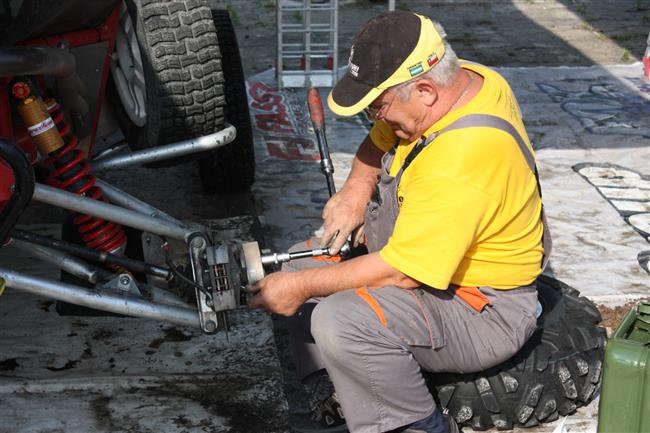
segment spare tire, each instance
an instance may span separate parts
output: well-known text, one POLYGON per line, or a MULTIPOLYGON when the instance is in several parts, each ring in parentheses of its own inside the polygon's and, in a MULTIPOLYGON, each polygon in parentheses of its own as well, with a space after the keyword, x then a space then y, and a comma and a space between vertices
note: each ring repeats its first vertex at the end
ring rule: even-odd
POLYGON ((538 279, 539 300, 543 308, 536 331, 520 351, 511 359, 488 370, 473 374, 453 374, 439 373, 427 375, 427 381, 440 407, 449 411, 459 425, 466 425, 475 430, 485 430, 494 426, 499 430, 509 430, 518 425, 528 427, 555 420, 560 415, 570 414, 593 399, 600 382, 606 337, 604 328, 597 326, 602 317, 594 304, 585 297, 580 297, 578 291, 555 279, 542 275, 538 279))
MULTIPOLYGON (((224 112, 223 78, 219 47, 210 9, 205 0, 171 2, 150 0, 127 0, 123 3, 112 62, 112 79, 120 101, 121 126, 132 148, 140 149, 162 145, 214 133, 224 128, 224 112)), ((166 163, 181 162, 187 158, 181 158, 166 163)))
POLYGON ((222 66, 225 85, 225 97, 226 103, 224 110, 226 120, 236 127, 237 136, 231 143, 214 151, 199 161, 199 170, 201 182, 207 191, 211 192, 228 193, 241 191, 250 187, 254 180, 255 170, 254 147, 253 135, 249 112, 245 78, 236 36, 228 10, 222 9, 213 9, 212 14, 222 57, 222 66))

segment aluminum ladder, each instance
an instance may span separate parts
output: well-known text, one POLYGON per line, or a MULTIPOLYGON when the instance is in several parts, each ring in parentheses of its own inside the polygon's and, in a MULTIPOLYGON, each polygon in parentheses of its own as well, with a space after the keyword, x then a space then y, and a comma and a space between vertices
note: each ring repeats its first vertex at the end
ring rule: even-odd
POLYGON ((338 48, 338 0, 276 0, 277 50, 276 75, 278 88, 293 87, 332 87, 337 79, 338 60, 337 56, 338 48))

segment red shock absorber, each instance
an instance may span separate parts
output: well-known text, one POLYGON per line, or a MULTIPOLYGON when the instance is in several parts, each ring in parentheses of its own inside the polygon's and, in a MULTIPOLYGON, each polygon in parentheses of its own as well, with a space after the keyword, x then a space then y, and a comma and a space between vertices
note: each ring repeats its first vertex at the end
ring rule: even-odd
MULTIPOLYGON (((44 102, 65 144, 64 146, 51 153, 46 161, 46 165, 51 165, 54 169, 47 180, 47 184, 96 200, 105 201, 101 188, 95 185, 96 179, 94 175, 90 174, 90 167, 82 151, 77 148, 78 140, 71 127, 65 120, 62 108, 54 99, 50 98, 44 102)), ((120 226, 112 222, 82 214, 76 214, 72 222, 77 226, 84 242, 88 247, 104 252, 118 253, 126 243, 126 237, 120 226)))

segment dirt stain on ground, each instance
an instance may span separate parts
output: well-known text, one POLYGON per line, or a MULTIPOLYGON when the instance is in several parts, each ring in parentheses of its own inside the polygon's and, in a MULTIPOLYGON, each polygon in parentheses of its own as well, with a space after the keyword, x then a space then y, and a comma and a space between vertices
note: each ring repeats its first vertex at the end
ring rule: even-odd
POLYGON ((110 397, 103 396, 93 399, 90 403, 90 408, 94 414, 98 425, 104 428, 108 431, 115 431, 114 426, 112 421, 111 412, 109 405, 111 400, 110 397))
POLYGON ((89 343, 87 342, 86 341, 84 350, 81 356, 82 359, 87 359, 92 357, 93 353, 92 354, 92 349, 89 343))
MULTIPOLYGON (((195 385, 168 383, 161 387, 147 392, 172 395, 196 401, 208 411, 218 416, 227 418, 230 428, 227 432, 279 432, 286 431, 285 417, 281 415, 282 409, 277 405, 281 400, 282 390, 272 390, 271 394, 277 392, 281 395, 268 395, 269 391, 260 390, 259 398, 251 399, 249 393, 260 385, 260 379, 253 374, 248 376, 235 375, 231 377, 220 376, 211 381, 206 381, 195 385)), ((185 419, 181 417, 174 420, 177 425, 181 426, 185 419)), ((203 427, 213 427, 208 424, 203 427)))
POLYGON ((92 339, 99 341, 109 339, 115 335, 116 335, 116 332, 111 330, 105 329, 98 329, 92 333, 92 339))
POLYGON ((72 361, 72 360, 67 362, 64 366, 60 367, 47 367, 45 368, 49 370, 55 372, 68 370, 73 368, 77 366, 80 362, 77 360, 72 361))
POLYGON ((8 359, 1 361, 0 362, 0 371, 11 371, 15 370, 18 365, 16 358, 10 358, 12 359, 8 359))
POLYGON ((47 312, 51 311, 50 310, 50 308, 54 303, 54 301, 40 301, 39 304, 39 308, 44 311, 47 312))
MULTIPOLYGON (((598 303, 597 307, 601 314, 603 319, 599 326, 601 326, 615 330, 620 324, 624 316, 638 304, 639 300, 629 302, 623 305, 612 308, 598 303)), ((645 298, 644 301, 650 301, 650 298, 645 298)))
POLYGON ((194 336, 185 334, 174 327, 163 329, 165 336, 152 340, 148 347, 158 349, 163 343, 168 342, 182 342, 190 340, 194 336))

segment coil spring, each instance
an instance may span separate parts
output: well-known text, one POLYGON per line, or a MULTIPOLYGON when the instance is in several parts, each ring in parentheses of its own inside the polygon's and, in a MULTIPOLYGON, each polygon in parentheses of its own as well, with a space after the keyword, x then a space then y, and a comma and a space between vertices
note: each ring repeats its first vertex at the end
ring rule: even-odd
MULTIPOLYGON (((81 150, 77 149, 78 139, 72 130, 71 126, 66 122, 62 108, 55 100, 49 99, 46 103, 51 116, 64 141, 65 146, 50 154, 45 163, 55 168, 47 179, 47 184, 99 201, 105 201, 101 188, 95 185, 96 179, 94 175, 90 174, 90 166, 81 150)), ((72 221, 77 227, 82 239, 86 246, 103 252, 116 252, 126 244, 126 237, 120 226, 112 222, 82 214, 76 214, 72 221)))

